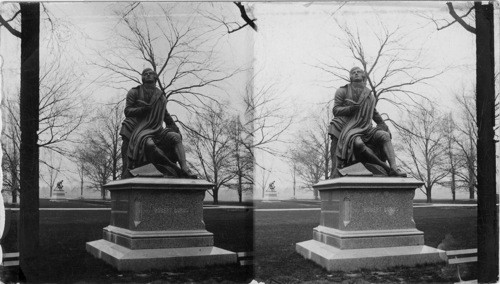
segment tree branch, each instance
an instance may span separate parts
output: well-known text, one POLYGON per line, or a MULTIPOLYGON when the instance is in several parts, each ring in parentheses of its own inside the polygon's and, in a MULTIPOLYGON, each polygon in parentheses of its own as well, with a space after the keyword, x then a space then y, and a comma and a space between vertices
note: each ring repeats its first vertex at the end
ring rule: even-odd
POLYGON ((11 19, 7 21, 0 15, 0 24, 6 27, 7 30, 13 35, 19 38, 21 38, 21 32, 13 28, 9 23, 11 21, 20 13, 20 9, 11 19))
POLYGON ((240 11, 241 16, 244 21, 251 27, 256 31, 257 31, 257 26, 255 23, 256 19, 250 19, 247 13, 245 7, 240 3, 242 2, 233 2, 238 8, 240 11))
POLYGON ((455 20, 457 22, 468 31, 475 34, 476 33, 476 29, 468 24, 463 20, 463 17, 467 16, 474 8, 473 7, 463 16, 462 17, 457 14, 451 2, 447 2, 446 4, 448 8, 449 12, 449 13, 455 20))

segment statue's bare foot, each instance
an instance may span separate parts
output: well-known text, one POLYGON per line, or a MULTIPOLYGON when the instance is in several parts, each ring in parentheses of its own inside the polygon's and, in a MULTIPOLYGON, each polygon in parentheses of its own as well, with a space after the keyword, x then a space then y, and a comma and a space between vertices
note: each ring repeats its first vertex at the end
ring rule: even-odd
POLYGON ((407 174, 400 169, 398 168, 396 169, 391 169, 389 172, 389 176, 398 177, 407 177, 407 174))

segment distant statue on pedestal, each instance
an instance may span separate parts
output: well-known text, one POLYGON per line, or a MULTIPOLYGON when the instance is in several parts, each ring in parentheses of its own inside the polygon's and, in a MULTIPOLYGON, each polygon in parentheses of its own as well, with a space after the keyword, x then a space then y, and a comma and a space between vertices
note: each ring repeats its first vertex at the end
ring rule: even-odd
POLYGON ((278 193, 275 188, 275 181, 273 181, 267 186, 269 187, 265 190, 264 195, 263 201, 278 201, 278 193))
POLYGON ((64 180, 62 180, 58 182, 56 186, 56 190, 61 191, 63 190, 63 183, 62 185, 63 181, 64 180))
POLYGON ((366 87, 367 76, 363 70, 359 67, 355 67, 350 70, 350 83, 338 89, 335 94, 333 113, 334 117, 330 123, 329 132, 331 139, 331 150, 332 170, 329 178, 339 177, 341 169, 355 164, 361 162, 371 170, 374 169, 384 175, 391 176, 406 177, 406 173, 402 172, 398 167, 389 129, 376 109, 376 99, 370 89, 366 87), (376 128, 372 126, 372 119, 377 124, 376 128))
POLYGON ((63 180, 59 180, 61 181, 57 182, 56 187, 52 192, 51 196, 50 201, 60 202, 67 201, 66 196, 65 198, 65 193, 63 189, 63 180))
POLYGON ((121 152, 123 165, 122 178, 133 177, 131 170, 146 166, 146 172, 153 167, 147 167, 148 163, 154 165, 154 171, 158 170, 164 177, 196 178, 196 175, 192 174, 187 165, 185 154, 185 150, 182 141, 182 137, 178 128, 166 108, 167 104, 167 100, 163 92, 156 87, 157 76, 156 72, 149 68, 143 70, 142 75, 142 80, 143 84, 131 89, 127 94, 125 112, 126 117, 122 124, 120 134, 123 141, 121 152))
POLYGON ((274 181, 269 184, 269 188, 268 191, 271 192, 275 192, 275 181, 274 181))

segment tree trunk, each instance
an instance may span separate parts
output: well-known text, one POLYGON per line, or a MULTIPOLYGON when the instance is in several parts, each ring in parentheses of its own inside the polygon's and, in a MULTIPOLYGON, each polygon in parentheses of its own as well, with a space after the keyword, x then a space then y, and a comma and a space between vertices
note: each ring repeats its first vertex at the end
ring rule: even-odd
POLYGON ((238 191, 239 203, 242 203, 242 181, 241 170, 238 175, 238 191))
POLYGON ((426 189, 426 198, 427 196, 426 202, 428 203, 432 203, 432 187, 425 187, 426 189))
POLYGON ((469 198, 470 200, 474 200, 475 198, 475 188, 473 183, 472 182, 469 186, 469 198))
POLYGON ((80 182, 81 190, 81 197, 83 200, 83 194, 84 182, 82 178, 80 182))
POLYGON ((494 56, 493 19, 493 3, 484 5, 480 2, 475 2, 476 38, 476 60, 477 116, 478 135, 477 154, 478 210, 477 220, 478 268, 478 283, 493 283, 498 281, 499 248, 498 229, 498 213, 496 205, 496 183, 494 129, 494 121, 495 113, 494 109, 495 101, 494 64, 495 60, 494 56))
POLYGON ((213 190, 213 204, 218 204, 218 194, 219 188, 214 187, 213 190))
POLYGON ((12 203, 15 204, 17 203, 17 188, 15 188, 14 190, 13 188, 12 195, 12 203))
POLYGON ((20 3, 21 15, 21 73, 20 96, 20 126, 21 132, 20 155, 20 194, 21 194, 18 233, 18 243, 20 255, 20 266, 28 281, 37 280, 37 260, 39 244, 39 149, 37 144, 38 140, 39 118, 39 39, 40 3, 20 3))
POLYGON ((452 176, 451 185, 452 197, 454 203, 456 200, 456 182, 455 171, 456 170, 452 169, 452 176))

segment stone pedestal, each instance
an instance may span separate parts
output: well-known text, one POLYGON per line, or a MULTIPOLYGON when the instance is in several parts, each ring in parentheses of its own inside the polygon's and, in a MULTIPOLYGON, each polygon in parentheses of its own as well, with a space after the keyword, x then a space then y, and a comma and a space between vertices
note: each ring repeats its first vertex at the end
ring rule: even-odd
POLYGON ((306 258, 310 259, 330 271, 338 270, 347 271, 362 269, 379 269, 401 265, 410 266, 427 263, 443 262, 442 256, 444 252, 424 245, 424 233, 416 229, 413 217, 413 200, 415 189, 424 183, 412 178, 376 177, 343 177, 320 182, 313 187, 320 191, 321 201, 321 210, 320 225, 313 229, 313 240, 302 242, 296 244, 296 251, 306 258))
POLYGON ((87 243, 86 248, 88 252, 114 266, 119 270, 128 270, 139 271, 153 269, 170 269, 182 267, 201 267, 209 265, 236 263, 237 259, 236 253, 214 247, 214 235, 206 230, 203 220, 203 201, 206 190, 213 186, 208 181, 187 179, 149 178, 140 177, 111 182, 104 187, 111 192, 111 224, 103 229, 103 239, 87 243))
POLYGON ((68 201, 65 195, 65 191, 63 190, 54 190, 52 193, 51 199, 48 201, 55 202, 66 202, 68 201))
POLYGON ((263 201, 265 202, 274 201, 279 201, 277 192, 275 191, 267 191, 265 192, 264 193, 264 197, 263 201))

